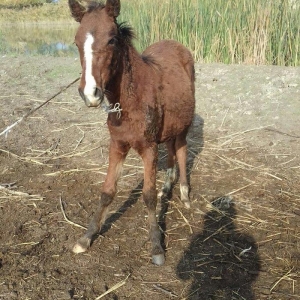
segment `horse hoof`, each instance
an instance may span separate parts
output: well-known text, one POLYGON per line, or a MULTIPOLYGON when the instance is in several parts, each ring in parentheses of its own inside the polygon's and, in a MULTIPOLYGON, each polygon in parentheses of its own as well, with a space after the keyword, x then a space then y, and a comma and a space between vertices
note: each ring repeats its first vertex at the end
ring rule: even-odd
POLYGON ((189 194, 189 187, 186 185, 182 185, 184 184, 180 185, 181 200, 184 204, 186 208, 190 208, 190 202, 188 192, 189 194))
POLYGON ((80 238, 74 246, 72 250, 73 252, 77 254, 85 252, 89 248, 90 244, 90 239, 86 238, 87 237, 84 237, 80 238))
POLYGON ((73 248, 73 250, 72 248, 73 253, 77 254, 85 252, 87 249, 88 248, 85 248, 81 245, 77 243, 76 243, 73 248))
POLYGON ((164 264, 165 262, 165 258, 164 254, 155 254, 157 255, 152 255, 152 260, 153 264, 160 266, 164 264))

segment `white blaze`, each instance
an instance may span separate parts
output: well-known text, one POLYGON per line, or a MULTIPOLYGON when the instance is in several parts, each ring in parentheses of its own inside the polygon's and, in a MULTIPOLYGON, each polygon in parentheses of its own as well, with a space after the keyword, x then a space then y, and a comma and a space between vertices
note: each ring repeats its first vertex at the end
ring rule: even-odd
POLYGON ((89 99, 91 103, 98 100, 94 95, 95 93, 96 86, 96 82, 94 76, 92 75, 92 71, 93 53, 92 46, 94 42, 94 38, 92 34, 88 33, 84 45, 84 54, 86 67, 85 74, 85 81, 86 83, 84 88, 84 92, 85 96, 89 99))

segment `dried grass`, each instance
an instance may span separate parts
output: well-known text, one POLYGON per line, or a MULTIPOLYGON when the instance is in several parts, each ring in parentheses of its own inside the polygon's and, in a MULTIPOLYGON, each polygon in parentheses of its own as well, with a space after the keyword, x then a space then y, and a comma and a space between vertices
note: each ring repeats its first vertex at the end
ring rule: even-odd
POLYGON ((5 184, 1 184, 0 187, 0 204, 5 202, 8 201, 27 201, 25 202, 32 201, 41 201, 45 198, 40 195, 34 195, 24 192, 13 190, 12 190, 9 188, 5 187, 5 184))
POLYGON ((81 225, 71 221, 71 219, 70 221, 66 215, 62 201, 62 199, 60 196, 60 205, 63 216, 66 222, 72 225, 73 226, 78 227, 82 229, 86 230, 87 228, 81 225))
POLYGON ((111 293, 115 291, 121 287, 125 284, 126 284, 127 281, 131 274, 128 274, 126 278, 123 280, 114 285, 113 287, 109 289, 104 293, 96 298, 95 300, 98 300, 111 293))
MULTIPOLYGON (((290 266, 293 264, 292 253, 299 250, 300 235, 292 223, 300 216, 295 213, 299 207, 300 195, 296 190, 289 187, 289 178, 285 173, 285 166, 293 163, 289 169, 293 168, 297 171, 298 165, 297 158, 290 159, 289 153, 283 154, 288 157, 285 164, 270 165, 257 160, 251 154, 244 142, 244 137, 254 131, 266 130, 265 126, 251 129, 224 136, 217 139, 205 140, 205 144, 196 136, 191 135, 187 140, 190 145, 188 156, 193 162, 190 170, 192 191, 198 191, 198 195, 193 194, 192 211, 186 210, 178 199, 178 185, 174 186, 173 197, 165 217, 168 225, 165 234, 165 241, 167 249, 182 251, 182 247, 188 247, 189 239, 188 234, 195 235, 203 230, 202 221, 206 214, 213 209, 210 201, 220 194, 232 197, 238 212, 236 218, 230 221, 235 223, 238 233, 252 235, 257 242, 260 258, 264 262, 263 269, 256 285, 260 287, 267 286, 270 294, 282 293, 281 285, 289 283, 289 291, 284 291, 284 297, 289 294, 296 298, 297 285, 299 281, 299 273, 290 266), (282 198, 282 208, 278 203, 272 204, 282 198), (210 184, 213 180, 215 189, 211 189, 210 184), (187 234, 184 238, 182 232, 187 234), (271 254, 270 249, 275 249, 271 254), (202 189, 202 183, 206 188, 202 189)), ((0 150, 8 156, 20 161, 48 168, 43 171, 46 176, 58 176, 63 174, 72 178, 83 172, 92 176, 99 175, 104 178, 107 170, 107 151, 108 137, 104 135, 97 144, 90 142, 96 140, 91 134, 91 129, 99 131, 104 121, 74 124, 65 128, 57 128, 52 131, 62 136, 68 135, 70 129, 79 128, 78 139, 68 146, 69 151, 62 147, 58 139, 48 149, 32 149, 24 155, 18 155, 6 150, 0 150), (59 159, 65 162, 58 171, 54 169, 54 162, 59 159), (76 166, 80 160, 84 166, 76 166)), ((134 152, 130 152, 124 165, 124 174, 119 183, 119 189, 118 198, 128 200, 128 196, 135 185, 143 179, 143 170, 142 161, 134 152)), ((0 201, 22 200, 41 201, 43 197, 13 190, 9 187, 0 186, 0 201)), ((175 298, 178 294, 163 286, 164 280, 158 280, 149 288, 164 297, 175 298)), ((60 197, 60 209, 65 222, 73 226, 85 229, 85 227, 71 221, 71 212, 68 217, 60 197)), ((95 299, 100 299, 117 290, 127 282, 129 276, 95 299)), ((147 247, 141 247, 140 259, 144 262, 151 261, 147 247)), ((202 242, 209 241, 222 231, 221 226, 202 242)), ((158 172, 158 189, 164 179, 164 170, 158 172)), ((140 189, 131 194, 137 197, 141 194, 140 189)), ((246 253, 248 248, 239 250, 240 256, 246 253)), ((165 158, 165 152, 160 149, 160 158, 165 158)), ((300 182, 300 175, 293 178, 294 182, 300 182)), ((118 222, 111 226, 120 229, 118 222)), ((140 228, 144 235, 148 228, 140 228)), ((115 242, 122 243, 117 236, 115 242)), ((111 213, 118 212, 117 207, 111 213)))

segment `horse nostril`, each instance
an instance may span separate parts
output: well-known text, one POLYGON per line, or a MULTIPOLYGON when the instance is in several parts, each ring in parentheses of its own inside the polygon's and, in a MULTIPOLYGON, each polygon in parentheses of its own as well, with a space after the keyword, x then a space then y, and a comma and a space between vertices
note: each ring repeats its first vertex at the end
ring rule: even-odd
POLYGON ((96 87, 94 94, 95 97, 98 98, 102 98, 103 94, 101 90, 97 88, 96 87))
POLYGON ((78 90, 81 97, 85 102, 85 96, 83 91, 80 87, 78 90))

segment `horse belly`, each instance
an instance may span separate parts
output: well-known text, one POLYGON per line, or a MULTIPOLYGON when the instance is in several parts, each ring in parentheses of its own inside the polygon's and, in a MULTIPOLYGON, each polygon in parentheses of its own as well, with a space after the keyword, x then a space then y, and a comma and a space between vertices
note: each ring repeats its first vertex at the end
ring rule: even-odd
POLYGON ((191 107, 187 107, 181 108, 181 110, 180 111, 166 110, 163 117, 163 121, 161 134, 159 138, 159 142, 163 142, 167 140, 171 139, 180 134, 188 130, 192 122, 194 114, 194 107, 190 106, 191 107))

